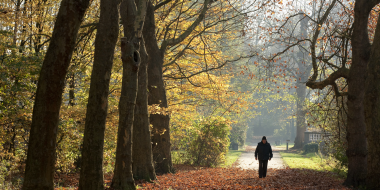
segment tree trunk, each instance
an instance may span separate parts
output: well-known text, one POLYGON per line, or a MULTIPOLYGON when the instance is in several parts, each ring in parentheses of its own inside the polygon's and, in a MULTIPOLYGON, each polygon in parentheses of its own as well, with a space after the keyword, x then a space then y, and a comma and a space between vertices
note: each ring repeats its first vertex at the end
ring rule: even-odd
POLYGON ((294 148, 302 148, 304 143, 304 133, 306 129, 305 121, 305 117, 306 113, 304 104, 306 92, 306 86, 302 83, 298 82, 300 83, 297 83, 297 87, 296 91, 297 97, 297 108, 296 127, 296 137, 294 143, 294 148))
POLYGON ((41 69, 40 76, 37 87, 36 97, 33 110, 32 122, 29 140, 26 165, 25 174, 25 178, 22 190, 54 189, 53 179, 56 154, 56 141, 60 107, 62 100, 62 93, 65 85, 64 81, 71 58, 79 28, 84 16, 85 12, 89 5, 89 0, 78 1, 76 0, 63 0, 60 7, 56 20, 50 44, 48 49, 41 69))
MULTIPOLYGON (((296 91, 297 97, 297 110, 296 129, 297 129, 296 133, 296 137, 294 143, 294 148, 303 148, 304 142, 304 133, 306 130, 305 119, 306 115, 305 104, 304 104, 306 96, 306 86, 304 82, 306 82, 310 73, 311 68, 307 68, 306 65, 306 61, 307 53, 304 49, 300 48, 299 47, 299 51, 297 53, 297 63, 299 70, 297 76, 297 87, 296 91)), ((307 37, 307 30, 308 20, 307 18, 303 18, 303 14, 300 19, 302 19, 300 23, 300 38, 303 39, 307 37)))
POLYGON ((152 150, 151 139, 151 135, 148 110, 147 83, 147 76, 148 56, 146 52, 144 43, 140 46, 141 64, 139 69, 138 80, 138 92, 136 102, 133 125, 133 167, 132 165, 134 179, 144 179, 147 181, 151 181, 156 179, 155 170, 153 164, 152 150))
POLYGON ((74 106, 75 104, 75 92, 74 94, 75 86, 75 73, 73 73, 70 75, 69 84, 69 104, 70 106, 74 106))
MULTIPOLYGON (((132 160, 133 156, 132 151, 134 137, 133 135, 134 113, 136 101, 136 97, 138 92, 138 82, 139 66, 141 62, 139 51, 140 44, 145 42, 142 39, 142 30, 145 20, 147 2, 143 0, 136 1, 132 0, 124 0, 120 7, 123 27, 124 27, 124 37, 122 40, 122 49, 123 71, 122 88, 119 106, 119 124, 115 168, 114 175, 111 187, 115 189, 135 189, 132 171, 132 160)), ((146 58, 146 52, 143 52, 144 58, 146 58)))
POLYGON ((90 88, 86 116, 84 135, 82 154, 82 160, 79 184, 79 189, 82 190, 86 189, 99 190, 103 190, 103 172, 102 168, 103 164, 103 155, 104 133, 105 128, 108 104, 109 84, 111 75, 111 71, 113 63, 115 46, 118 38, 119 28, 119 8, 120 0, 101 0, 100 7, 100 19, 97 28, 97 32, 95 42, 95 48, 93 68, 91 78, 90 88))
POLYGON ((123 72, 122 87, 120 99, 119 104, 119 122, 117 143, 116 158, 114 175, 111 187, 115 189, 135 189, 135 187, 132 172, 132 156, 133 130, 134 112, 138 87, 138 74, 139 70, 140 58, 137 52, 135 51, 133 43, 130 43, 127 38, 123 38, 121 45, 122 56, 123 66, 123 72))
POLYGON ((15 13, 14 31, 13 36, 14 34, 13 39, 13 45, 16 46, 17 38, 18 28, 19 22, 19 18, 21 2, 20 0, 17 0, 16 5, 16 9, 14 15, 15 13))
POLYGON ((356 1, 354 11, 355 12, 354 16, 353 33, 351 42, 352 46, 352 63, 349 74, 348 83, 349 86, 348 91, 348 95, 347 108, 348 106, 347 137, 348 147, 346 152, 348 159, 348 171, 347 178, 345 181, 345 185, 357 187, 365 184, 367 169, 367 153, 366 130, 364 111, 364 100, 365 90, 363 90, 367 73, 367 65, 370 55, 370 47, 367 27, 369 14, 372 7, 369 8, 367 1, 356 1))
POLYGON ((371 56, 368 65, 368 76, 366 80, 365 108, 366 124, 367 134, 368 150, 367 165, 368 163, 367 182, 367 188, 372 189, 380 189, 380 182, 379 178, 380 174, 380 144, 378 139, 380 135, 380 70, 380 16, 377 23, 375 35, 374 40, 372 47, 371 56))
POLYGON ((292 118, 290 119, 291 133, 291 139, 293 140, 294 139, 295 141, 295 136, 296 136, 295 132, 294 119, 292 118))
MULTIPOLYGON (((154 7, 150 2, 147 11, 147 19, 145 24, 146 30, 144 28, 144 35, 146 42, 146 47, 149 57, 150 57, 148 65, 148 92, 149 90, 148 103, 150 105, 155 104, 159 104, 160 107, 164 108, 168 107, 165 87, 164 83, 163 78, 162 68, 164 60, 164 53, 159 49, 157 41, 155 34, 155 30, 154 7)), ((155 165, 156 172, 164 173, 168 173, 173 171, 172 164, 170 146, 169 115, 151 114, 150 117, 150 122, 153 126, 152 135, 152 144, 153 158, 155 165)))

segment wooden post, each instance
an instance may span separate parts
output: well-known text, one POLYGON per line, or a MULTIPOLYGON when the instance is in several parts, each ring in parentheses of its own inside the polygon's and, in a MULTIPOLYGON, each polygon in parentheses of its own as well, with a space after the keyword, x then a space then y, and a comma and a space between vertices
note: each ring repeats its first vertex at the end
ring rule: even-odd
POLYGON ((291 140, 285 140, 287 141, 286 144, 286 150, 288 150, 288 142, 291 140))

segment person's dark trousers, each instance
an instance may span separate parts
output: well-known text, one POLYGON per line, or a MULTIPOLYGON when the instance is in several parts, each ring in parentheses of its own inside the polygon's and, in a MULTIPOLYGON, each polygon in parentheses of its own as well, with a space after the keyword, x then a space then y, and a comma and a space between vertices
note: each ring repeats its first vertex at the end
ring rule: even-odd
POLYGON ((267 169, 268 160, 259 160, 259 178, 266 177, 267 169))

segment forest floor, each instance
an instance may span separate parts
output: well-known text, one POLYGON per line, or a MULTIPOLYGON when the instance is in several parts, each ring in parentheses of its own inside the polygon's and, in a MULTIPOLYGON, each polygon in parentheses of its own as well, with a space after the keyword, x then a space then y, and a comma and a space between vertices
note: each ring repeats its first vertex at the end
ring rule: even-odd
MULTIPOLYGON (((258 174, 257 170, 251 169, 242 169, 237 167, 219 168, 212 168, 198 167, 183 165, 175 165, 177 172, 174 174, 166 174, 157 176, 157 179, 152 184, 144 181, 136 181, 136 185, 138 185, 138 189, 158 189, 162 190, 175 189, 304 189, 308 190, 323 189, 350 189, 342 186, 343 180, 335 174, 330 172, 319 171, 307 169, 290 169, 289 167, 282 169, 278 169, 268 168, 267 178, 258 178, 258 174)), ((77 185, 79 180, 79 174, 60 176, 60 180, 66 182, 61 184, 59 188, 54 188, 57 190, 77 189, 77 185)), ((111 190, 109 187, 112 179, 112 175, 105 175, 105 183, 106 189, 111 190)))
MULTIPOLYGON (((336 174, 332 172, 319 170, 294 168, 292 169, 285 165, 278 153, 279 149, 273 148, 274 152, 279 157, 274 157, 272 161, 276 159, 281 161, 281 167, 268 167, 267 178, 258 178, 257 163, 252 168, 242 169, 239 165, 240 161, 235 162, 231 167, 219 167, 215 168, 188 166, 189 165, 174 165, 177 172, 173 174, 158 175, 156 180, 152 183, 146 182, 142 180, 136 181, 137 189, 158 189, 162 190, 173 189, 305 189, 310 190, 319 189, 351 189, 342 185, 344 180, 336 174)), ((60 187, 54 189, 59 190, 76 189, 79 179, 79 174, 66 175, 56 176, 56 180, 61 182, 60 187)), ((239 159, 246 155, 254 160, 254 147, 248 145, 239 159)), ((105 183, 106 189, 111 190, 109 187, 112 179, 112 175, 105 175, 105 183)), ((293 152, 291 150, 285 152, 293 152)), ((267 166, 271 166, 270 162, 267 166)), ((276 165, 272 162, 272 166, 276 165)))
POLYGON ((279 148, 273 147, 274 157, 268 164, 268 172, 266 178, 258 178, 258 164, 254 164, 257 162, 254 158, 254 153, 255 147, 251 146, 247 146, 244 153, 240 157, 237 162, 234 163, 232 167, 222 168, 210 168, 176 165, 178 171, 174 174, 167 174, 158 176, 154 183, 149 183, 141 181, 137 182, 138 187, 142 189, 306 189, 310 190, 319 189, 351 189, 342 185, 344 180, 334 173, 329 171, 324 171, 308 169, 292 169, 286 166, 281 157, 278 151, 286 151, 281 147, 279 148))
POLYGON ((138 186, 142 189, 311 189, 350 189, 342 186, 343 180, 330 172, 326 172, 304 169, 292 169, 288 168, 282 169, 268 169, 267 178, 258 178, 258 174, 257 170, 249 169, 245 170, 235 167, 231 167, 229 168, 200 168, 192 170, 180 170, 174 174, 167 174, 156 177, 159 178, 152 183, 137 182, 138 186))

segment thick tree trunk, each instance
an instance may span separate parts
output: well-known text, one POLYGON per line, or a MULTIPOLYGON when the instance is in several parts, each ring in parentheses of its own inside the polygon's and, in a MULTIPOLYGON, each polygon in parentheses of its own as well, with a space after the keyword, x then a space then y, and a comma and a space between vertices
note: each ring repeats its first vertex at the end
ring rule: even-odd
POLYGON ((140 48, 141 62, 139 70, 138 79, 138 92, 137 96, 134 116, 133 129, 133 167, 132 165, 134 179, 144 179, 147 181, 151 181, 156 179, 155 169, 154 169, 152 152, 151 135, 149 119, 148 106, 148 99, 147 84, 148 80, 147 76, 148 56, 146 52, 144 43, 143 42, 140 48))
MULTIPOLYGON (((136 1, 132 0, 124 0, 120 7, 123 27, 124 27, 124 37, 122 40, 122 49, 123 71, 122 88, 119 106, 119 122, 118 137, 116 155, 116 159, 114 175, 111 187, 115 189, 135 189, 132 171, 133 146, 134 134, 133 136, 134 113, 136 101, 136 97, 138 92, 138 82, 139 66, 141 63, 141 58, 139 52, 140 44, 145 42, 142 39, 142 30, 145 20, 147 2, 143 0, 136 1)), ((146 52, 143 52, 144 57, 146 60, 146 52)), ((144 68, 146 73, 146 67, 144 68)))
POLYGON ((370 189, 380 189, 380 182, 379 178, 380 174, 380 144, 378 139, 380 136, 380 16, 377 23, 375 35, 374 40, 372 47, 371 56, 368 65, 368 76, 366 80, 365 110, 366 120, 367 137, 368 147, 368 153, 367 162, 368 166, 367 179, 367 187, 370 189))
POLYGON ((56 141, 60 107, 62 100, 62 93, 65 85, 64 81, 75 44, 78 31, 86 10, 89 5, 89 0, 78 1, 76 0, 63 0, 58 13, 50 44, 45 57, 41 70, 40 76, 37 87, 36 97, 33 110, 32 122, 29 140, 24 182, 23 187, 24 190, 53 189, 54 187, 53 179, 56 154, 56 141))
MULTIPOLYGON (((147 19, 145 24, 146 30, 144 28, 144 35, 146 43, 146 47, 148 54, 151 59, 149 59, 148 70, 148 92, 149 90, 148 103, 150 105, 155 104, 159 104, 160 107, 167 108, 168 106, 165 87, 164 83, 163 78, 162 68, 164 60, 164 53, 159 49, 156 37, 155 36, 155 28, 154 9, 153 5, 149 3, 147 11, 147 19)), ((153 126, 152 135, 152 144, 153 158, 155 165, 156 172, 164 173, 168 173, 173 171, 172 165, 170 145, 169 115, 151 114, 150 117, 150 122, 153 126)))
POLYGON ((123 72, 122 87, 120 99, 119 104, 119 122, 117 143, 116 158, 114 175, 111 187, 115 189, 135 189, 134 181, 132 173, 132 156, 133 130, 134 112, 138 87, 138 76, 140 60, 139 54, 135 50, 134 45, 125 38, 123 38, 121 43, 121 47, 123 64, 123 72))
POLYGON ((114 56, 114 52, 119 32, 119 8, 120 0, 101 0, 100 9, 100 19, 97 28, 97 32, 95 42, 95 50, 93 68, 91 76, 90 90, 87 108, 85 126, 82 154, 82 160, 79 184, 79 190, 85 190, 89 189, 94 190, 103 190, 103 172, 102 168, 103 164, 103 155, 104 133, 105 128, 108 104, 109 85, 114 56))
POLYGON ((294 143, 294 148, 302 148, 304 143, 304 133, 306 129, 305 121, 305 117, 306 113, 304 104, 306 92, 306 86, 303 84, 298 82, 296 91, 297 97, 297 108, 296 127, 296 137, 294 143))
POLYGON ((364 111, 364 97, 365 91, 363 88, 367 74, 367 65, 370 55, 370 45, 369 43, 367 26, 369 13, 372 7, 369 7, 367 1, 356 1, 354 11, 355 11, 352 40, 351 39, 352 47, 352 63, 349 74, 348 83, 349 86, 348 91, 348 98, 347 105, 348 109, 347 124, 347 136, 348 148, 346 152, 348 159, 348 171, 347 178, 345 182, 346 185, 357 187, 361 185, 365 185, 367 169, 367 153, 366 130, 364 111))
MULTIPOLYGON (((299 70, 297 76, 297 87, 296 91, 297 97, 297 110, 296 129, 297 129, 296 133, 296 137, 294 143, 294 148, 303 148, 304 142, 304 133, 306 130, 305 120, 306 114, 305 97, 306 99, 306 87, 305 83, 308 79, 309 74, 311 68, 307 68, 305 64, 306 64, 307 53, 304 49, 300 48, 297 54, 297 63, 299 70)), ((300 38, 303 39, 307 37, 307 30, 308 20, 307 18, 303 18, 303 14, 301 17, 300 32, 300 38)))

